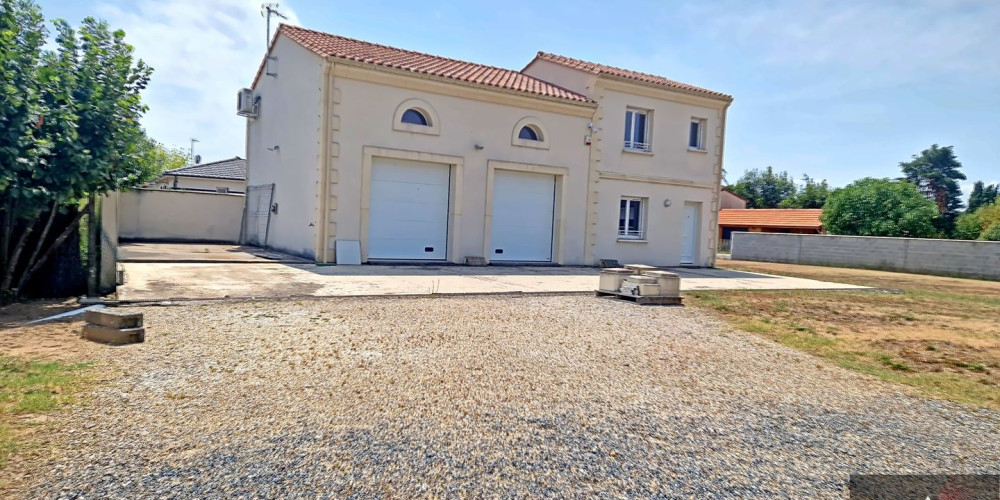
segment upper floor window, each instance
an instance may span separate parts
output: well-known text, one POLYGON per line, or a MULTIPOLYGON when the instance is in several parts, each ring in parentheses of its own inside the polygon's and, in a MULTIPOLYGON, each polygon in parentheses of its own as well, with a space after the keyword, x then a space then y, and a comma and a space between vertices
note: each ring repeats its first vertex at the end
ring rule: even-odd
POLYGON ((705 140, 706 120, 699 118, 692 118, 691 120, 689 132, 689 141, 688 148, 694 150, 703 151, 706 149, 705 140))
POLYGON ((534 129, 530 126, 523 126, 520 130, 518 136, 519 139, 535 141, 540 141, 539 133, 534 129))
POLYGON ((651 150, 649 131, 650 113, 649 111, 634 109, 627 109, 626 111, 624 148, 628 150, 634 150, 647 152, 651 150))
POLYGON ((425 126, 429 125, 429 122, 426 116, 418 110, 412 108, 406 110, 403 114, 401 120, 402 123, 406 123, 425 126))

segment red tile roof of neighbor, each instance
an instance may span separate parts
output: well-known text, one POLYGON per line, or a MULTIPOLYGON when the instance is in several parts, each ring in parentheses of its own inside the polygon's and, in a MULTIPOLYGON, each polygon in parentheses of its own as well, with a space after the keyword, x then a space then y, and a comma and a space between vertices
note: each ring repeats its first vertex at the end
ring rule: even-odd
POLYGON ((544 60, 597 75, 607 76, 637 81, 643 83, 666 87, 686 92, 705 95, 710 97, 733 101, 732 95, 730 95, 678 82, 664 77, 581 60, 540 51, 537 55, 536 59, 544 60))
POLYGON ((363 41, 289 25, 283 23, 275 35, 275 39, 282 34, 322 57, 332 57, 382 66, 427 75, 457 80, 464 82, 582 103, 594 103, 585 96, 522 73, 517 71, 447 58, 363 41))
POLYGON ((822 227, 820 219, 823 209, 721 209, 719 213, 719 226, 757 227, 796 228, 813 228, 818 229, 822 227))

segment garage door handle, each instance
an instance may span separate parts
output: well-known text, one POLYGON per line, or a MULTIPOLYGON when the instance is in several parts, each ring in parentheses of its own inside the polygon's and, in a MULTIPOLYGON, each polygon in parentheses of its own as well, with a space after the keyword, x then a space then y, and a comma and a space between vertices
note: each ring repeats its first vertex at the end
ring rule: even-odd
POLYGON ((503 254, 503 249, 495 249, 495 253, 498 254, 503 254))
POLYGON ((424 250, 426 252, 432 252, 434 251, 434 247, 425 247, 424 250))

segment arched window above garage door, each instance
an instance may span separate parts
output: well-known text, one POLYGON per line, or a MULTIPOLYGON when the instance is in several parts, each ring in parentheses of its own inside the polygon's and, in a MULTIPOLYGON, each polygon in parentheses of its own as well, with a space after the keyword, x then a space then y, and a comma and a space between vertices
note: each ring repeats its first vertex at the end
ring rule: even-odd
POLYGON ((392 128, 397 131, 436 135, 440 135, 440 124, 437 113, 429 103, 421 99, 413 98, 402 102, 397 108, 394 114, 392 128))
POLYGON ((548 138, 548 134, 538 118, 529 116, 521 119, 514 127, 512 137, 512 144, 516 146, 532 147, 542 149, 548 149, 549 145, 548 138))

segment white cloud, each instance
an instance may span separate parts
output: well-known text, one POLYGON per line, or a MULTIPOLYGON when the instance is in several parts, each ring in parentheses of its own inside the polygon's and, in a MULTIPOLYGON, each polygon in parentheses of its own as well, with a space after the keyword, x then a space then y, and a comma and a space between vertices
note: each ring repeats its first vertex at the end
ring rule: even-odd
MULTIPOLYGON (((238 89, 250 85, 265 51, 266 23, 260 12, 261 0, 142 0, 137 2, 109 0, 99 6, 99 12, 113 27, 125 29, 127 42, 133 45, 137 56, 154 68, 151 84, 144 94, 145 103, 151 108, 142 122, 152 137, 167 144, 187 148, 191 137, 200 139, 194 150, 207 161, 244 155, 245 120, 235 115, 235 95, 238 89)), ((299 24, 294 12, 283 2, 280 10, 290 18, 285 23, 299 24)), ((280 20, 272 18, 272 34, 280 20)))

